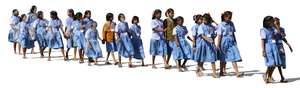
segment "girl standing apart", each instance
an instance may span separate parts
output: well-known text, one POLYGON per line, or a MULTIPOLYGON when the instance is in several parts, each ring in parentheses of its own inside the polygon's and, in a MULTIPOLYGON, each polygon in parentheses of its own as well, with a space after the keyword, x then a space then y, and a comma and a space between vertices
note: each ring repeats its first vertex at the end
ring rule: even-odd
POLYGON ((21 47, 17 40, 18 40, 20 30, 19 32, 19 28, 18 30, 17 26, 20 21, 20 19, 18 15, 19 15, 19 11, 17 9, 13 9, 11 18, 10 19, 10 25, 11 29, 10 29, 8 37, 8 41, 13 43, 14 54, 15 53, 16 55, 16 48, 18 43, 19 49, 19 55, 20 53, 21 47))

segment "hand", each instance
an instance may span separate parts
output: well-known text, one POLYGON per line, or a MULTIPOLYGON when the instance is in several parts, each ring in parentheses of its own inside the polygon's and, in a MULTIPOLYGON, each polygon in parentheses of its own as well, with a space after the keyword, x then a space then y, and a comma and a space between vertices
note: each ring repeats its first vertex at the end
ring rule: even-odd
POLYGON ((290 51, 293 52, 293 50, 291 46, 289 46, 290 51))
POLYGON ((197 52, 196 51, 196 48, 195 47, 192 49, 193 53, 197 52))
POLYGON ((266 57, 266 52, 264 50, 262 53, 263 58, 264 57, 266 57))

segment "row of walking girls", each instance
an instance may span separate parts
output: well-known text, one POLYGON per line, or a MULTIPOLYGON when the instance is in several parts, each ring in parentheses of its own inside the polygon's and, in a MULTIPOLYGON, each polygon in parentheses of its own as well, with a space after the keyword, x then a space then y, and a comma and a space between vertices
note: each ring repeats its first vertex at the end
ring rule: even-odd
MULTIPOLYGON (((117 25, 113 20, 114 16, 111 12, 106 14, 106 21, 103 26, 102 35, 103 40, 100 38, 98 30, 96 29, 97 23, 91 19, 91 11, 85 10, 83 18, 81 12, 74 13, 73 9, 67 10, 68 17, 65 22, 66 24, 64 29, 61 21, 57 16, 57 12, 53 11, 50 12, 50 21, 43 18, 43 12, 39 10, 36 14, 37 8, 33 5, 30 11, 27 15, 23 14, 19 18, 18 14, 18 10, 14 9, 11 19, 11 29, 9 33, 9 41, 14 43, 14 51, 16 54, 16 45, 18 44, 23 49, 23 58, 26 54, 26 49, 32 48, 33 50, 35 40, 39 45, 41 57, 44 57, 43 52, 47 46, 49 49, 49 53, 48 60, 51 61, 51 49, 60 49, 65 60, 69 60, 69 56, 68 53, 71 48, 74 48, 74 55, 73 60, 76 60, 77 50, 79 54, 79 63, 84 63, 84 54, 88 57, 89 66, 92 63, 97 64, 98 58, 103 57, 100 43, 106 44, 106 48, 107 54, 105 64, 111 64, 108 60, 109 56, 113 57, 114 64, 122 68, 121 57, 129 58, 128 67, 133 67, 132 62, 132 58, 142 60, 142 66, 145 66, 144 61, 145 55, 141 35, 141 28, 139 25, 139 16, 133 16, 130 28, 125 19, 125 15, 121 13, 118 16, 119 23, 117 25), (67 50, 65 54, 62 38, 63 36, 67 41, 67 50), (118 60, 115 59, 114 52, 118 52, 118 60), (63 35, 62 37, 60 31, 61 31, 63 35)), ((233 22, 231 21, 232 15, 232 11, 225 11, 221 16, 222 23, 218 23, 213 20, 209 13, 206 13, 202 15, 198 14, 193 17, 195 23, 193 27, 191 28, 192 36, 188 36, 188 30, 184 25, 184 18, 180 16, 174 18, 174 10, 170 8, 165 11, 166 20, 161 20, 162 12, 158 9, 154 10, 152 17, 151 28, 153 32, 150 42, 150 53, 152 56, 152 68, 156 69, 155 60, 155 56, 162 56, 164 63, 166 69, 170 69, 169 60, 170 62, 171 55, 176 63, 176 67, 179 72, 182 72, 188 70, 186 64, 188 60, 197 61, 196 76, 203 76, 203 63, 207 62, 211 63, 213 77, 217 78, 215 61, 220 60, 220 69, 219 76, 226 76, 226 63, 231 62, 237 77, 243 76, 243 73, 238 70, 237 62, 241 62, 242 60, 237 45, 235 34, 236 29, 233 22), (192 46, 188 41, 189 39, 192 43, 192 46)), ((272 74, 275 67, 278 67, 281 77, 280 82, 287 82, 282 75, 281 67, 285 68, 285 56, 282 41, 283 41, 292 49, 285 37, 284 29, 279 26, 279 18, 275 18, 268 16, 263 21, 264 25, 261 31, 263 54, 265 58, 265 63, 268 68, 264 76, 265 83, 273 82, 272 74)), ((19 47, 19 54, 21 49, 19 47)))

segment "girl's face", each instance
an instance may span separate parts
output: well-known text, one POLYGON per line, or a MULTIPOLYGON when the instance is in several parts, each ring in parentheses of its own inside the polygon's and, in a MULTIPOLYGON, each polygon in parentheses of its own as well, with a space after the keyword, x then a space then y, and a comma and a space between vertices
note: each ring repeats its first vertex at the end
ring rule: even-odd
POLYGON ((155 16, 158 20, 159 19, 161 18, 161 13, 156 13, 155 16))
POLYGON ((274 20, 274 25, 280 25, 278 20, 274 20))
POLYGON ((198 22, 196 23, 201 24, 203 22, 203 18, 202 17, 196 21, 198 22))
POLYGON ((230 16, 225 16, 224 19, 225 22, 227 22, 231 21, 230 16))
POLYGON ((168 14, 169 17, 172 18, 174 17, 174 12, 172 11, 171 10, 168 14))
POLYGON ((18 10, 17 12, 16 10, 13 14, 16 16, 20 15, 19 14, 18 10))
POLYGON ((97 25, 94 21, 92 24, 92 29, 95 30, 96 30, 97 25))
POLYGON ((37 12, 37 8, 34 8, 33 11, 35 14, 37 12))
POLYGON ((72 16, 72 14, 69 10, 67 13, 68 16, 72 16))
POLYGON ((184 24, 183 23, 183 19, 179 19, 178 21, 177 19, 177 24, 180 25, 184 24))
POLYGON ((88 18, 92 17, 91 16, 91 13, 87 13, 86 16, 88 18))
POLYGON ((43 18, 43 14, 42 15, 41 13, 40 18, 43 18))
POLYGON ((208 22, 206 18, 203 18, 203 23, 205 24, 209 23, 208 22))
POLYGON ((125 16, 123 15, 121 15, 120 20, 120 21, 124 22, 122 21, 125 21, 125 16))
POLYGON ((23 22, 26 22, 27 20, 27 16, 24 16, 22 19, 23 22))
POLYGON ((139 22, 136 20, 137 19, 133 20, 133 24, 137 24, 139 22))

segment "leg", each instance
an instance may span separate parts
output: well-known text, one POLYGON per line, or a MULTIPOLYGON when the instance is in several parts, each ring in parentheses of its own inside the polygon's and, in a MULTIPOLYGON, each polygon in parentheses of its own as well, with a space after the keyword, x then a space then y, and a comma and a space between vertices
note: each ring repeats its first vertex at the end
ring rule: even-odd
POLYGON ((155 66, 155 55, 153 55, 152 58, 152 68, 154 69, 158 68, 155 66))
POLYGON ((13 44, 14 52, 16 55, 16 49, 17 43, 15 42, 13 44))
POLYGON ((79 59, 80 57, 79 63, 84 63, 84 59, 82 53, 83 55, 82 49, 79 49, 79 59))
POLYGON ((166 57, 167 56, 163 55, 163 60, 165 65, 165 69, 170 69, 171 67, 171 66, 167 64, 166 57))
POLYGON ((23 48, 23 57, 25 60, 26 56, 26 48, 23 48))
POLYGON ((142 58, 142 65, 140 66, 145 66, 144 61, 142 58))
POLYGON ((74 58, 73 59, 74 61, 78 59, 76 59, 77 48, 75 46, 74 51, 74 58))
POLYGON ((281 83, 285 83, 289 81, 285 80, 285 79, 282 72, 281 66, 280 66, 278 67, 277 67, 279 71, 280 77, 281 75, 281 80, 280 81, 281 83))
POLYGON ((211 75, 215 78, 217 78, 216 71, 215 62, 213 62, 211 63, 213 74, 211 75))
POLYGON ((113 60, 116 66, 118 63, 122 64, 120 63, 122 62, 117 62, 115 58, 114 52, 111 52, 111 54, 113 58, 113 60))
POLYGON ((68 55, 70 48, 67 48, 66 54, 64 55, 66 55, 66 59, 69 60, 69 55, 68 55))
POLYGON ((179 72, 183 72, 183 70, 181 68, 181 60, 177 60, 176 63, 177 68, 179 72))
POLYGON ((240 73, 238 69, 237 62, 232 62, 233 67, 237 76, 237 77, 241 77, 243 74, 244 73, 240 73))
POLYGON ((64 60, 67 61, 64 51, 64 48, 61 48, 61 50, 64 60))
POLYGON ((184 61, 182 65, 181 66, 186 72, 188 70, 186 66, 187 65, 185 65, 188 60, 189 59, 184 59, 184 61))
POLYGON ((51 61, 51 48, 49 48, 48 55, 48 61, 51 61))
POLYGON ((105 64, 110 64, 108 60, 110 53, 109 51, 107 54, 107 55, 106 59, 105 64))
POLYGON ((21 54, 21 47, 20 43, 16 43, 18 44, 18 53, 21 54))
POLYGON ((201 67, 202 64, 203 66, 203 63, 199 61, 197 62, 196 75, 199 77, 203 75, 201 67))
POLYGON ((39 47, 41 58, 45 57, 44 56, 43 51, 45 50, 41 47, 39 47))
POLYGON ((119 62, 118 67, 120 67, 121 69, 122 65, 121 56, 119 54, 118 59, 119 57, 119 62))
POLYGON ((128 67, 131 68, 133 67, 132 62, 132 56, 129 56, 129 60, 128 67))

